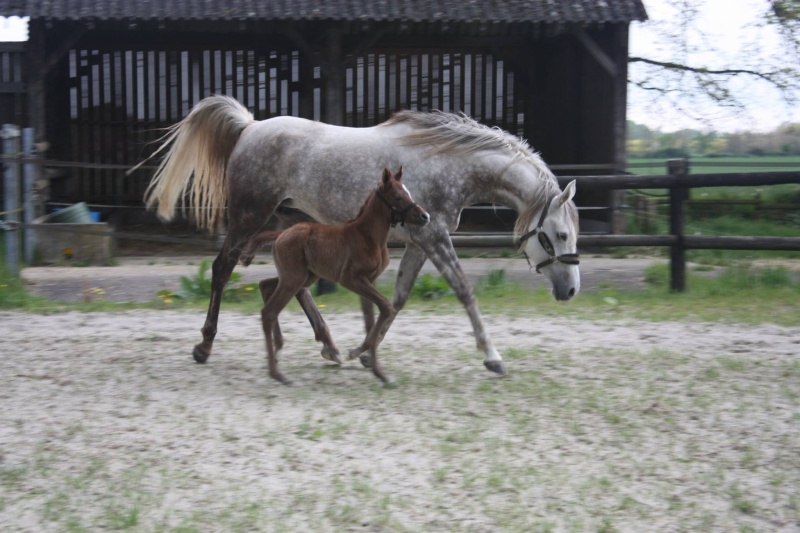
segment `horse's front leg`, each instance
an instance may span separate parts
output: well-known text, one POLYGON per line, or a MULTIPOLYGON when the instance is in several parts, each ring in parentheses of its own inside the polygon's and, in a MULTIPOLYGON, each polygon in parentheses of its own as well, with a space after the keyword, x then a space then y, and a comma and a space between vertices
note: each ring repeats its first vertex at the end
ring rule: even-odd
POLYGON ((232 235, 230 232, 224 242, 221 250, 212 265, 212 280, 211 295, 205 323, 201 330, 204 340, 193 348, 193 357, 197 363, 205 363, 210 355, 217 330, 217 326, 220 307, 223 291, 240 256, 242 250, 237 246, 233 245, 232 235))
MULTIPOLYGON (((413 244, 407 244, 399 266, 392 301, 392 311, 388 318, 384 321, 377 333, 377 342, 380 344, 397 315, 405 305, 409 297, 415 281, 426 260, 426 255, 420 248, 413 244)), ((366 353, 362 352, 356 353, 358 349, 350 350, 350 359, 358 357, 364 367, 371 367, 371 357, 366 353)), ((371 302, 367 301, 371 308, 371 302)), ((362 311, 365 304, 362 303, 362 311)), ((367 332, 374 328, 370 327, 367 332)))
POLYGON ((487 332, 471 285, 467 279, 460 265, 448 233, 443 229, 423 233, 415 242, 420 246, 452 288, 459 300, 465 308, 471 321, 478 348, 485 353, 484 364, 487 369, 504 376, 507 372, 502 358, 495 348, 487 332))

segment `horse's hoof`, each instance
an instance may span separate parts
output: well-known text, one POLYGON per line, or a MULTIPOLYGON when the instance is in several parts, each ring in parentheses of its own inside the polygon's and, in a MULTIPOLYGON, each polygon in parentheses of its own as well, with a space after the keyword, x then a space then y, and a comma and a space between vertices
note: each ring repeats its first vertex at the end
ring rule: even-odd
POLYGON ((366 354, 359 355, 359 359, 363 367, 368 368, 372 368, 372 359, 370 355, 366 354))
POLYGON ((199 344, 194 347, 193 352, 193 357, 196 362, 202 364, 206 363, 210 353, 203 350, 200 344, 199 344))
POLYGON ((363 354, 365 353, 365 350, 361 347, 357 348, 348 350, 348 360, 352 360, 358 358, 363 354))
POLYGON ((389 379, 385 379, 384 382, 384 388, 387 389, 396 389, 397 385, 394 381, 389 379))
POLYGON ((497 360, 495 361, 484 361, 484 364, 487 369, 502 376, 508 375, 504 364, 502 360, 497 360))
POLYGON ((342 364, 342 360, 340 359, 338 350, 329 348, 325 346, 321 351, 321 355, 323 359, 336 363, 340 365, 342 364))

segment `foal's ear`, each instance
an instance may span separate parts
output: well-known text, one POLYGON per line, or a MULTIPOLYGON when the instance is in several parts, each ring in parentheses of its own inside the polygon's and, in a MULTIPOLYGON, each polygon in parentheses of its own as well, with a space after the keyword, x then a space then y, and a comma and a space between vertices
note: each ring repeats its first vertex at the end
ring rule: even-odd
POLYGON ((565 188, 559 198, 559 207, 574 197, 576 190, 576 181, 572 180, 565 188))
POLYGON ((384 167, 382 175, 382 183, 385 184, 389 182, 391 178, 391 171, 386 167, 384 167))
POLYGON ((403 170, 403 166, 401 165, 398 171, 394 176, 397 181, 400 181, 402 177, 403 170))

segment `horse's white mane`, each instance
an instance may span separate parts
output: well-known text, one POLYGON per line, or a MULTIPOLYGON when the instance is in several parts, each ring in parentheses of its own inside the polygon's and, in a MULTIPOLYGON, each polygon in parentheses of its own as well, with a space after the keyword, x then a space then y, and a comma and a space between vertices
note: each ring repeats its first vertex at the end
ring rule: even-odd
POLYGON ((381 125, 385 126, 400 123, 406 123, 416 130, 401 137, 407 145, 430 145, 430 155, 443 153, 455 155, 471 154, 486 150, 508 152, 514 157, 514 161, 521 159, 527 159, 537 167, 541 167, 545 174, 552 175, 538 155, 533 152, 526 141, 497 127, 489 127, 478 122, 463 113, 448 113, 440 111, 422 112, 404 110, 396 113, 381 125))
POLYGON ((438 111, 424 112, 405 110, 396 113, 380 126, 385 126, 403 123, 409 124, 415 131, 402 136, 401 140, 409 146, 430 145, 428 155, 444 154, 457 155, 474 154, 483 151, 497 151, 509 153, 511 158, 506 168, 518 162, 524 162, 533 166, 536 175, 545 182, 545 186, 532 191, 533 196, 524 210, 518 214, 515 230, 515 236, 524 234, 532 223, 534 214, 548 201, 560 192, 557 179, 538 154, 534 152, 526 141, 497 127, 491 127, 481 124, 463 113, 456 114, 438 111))

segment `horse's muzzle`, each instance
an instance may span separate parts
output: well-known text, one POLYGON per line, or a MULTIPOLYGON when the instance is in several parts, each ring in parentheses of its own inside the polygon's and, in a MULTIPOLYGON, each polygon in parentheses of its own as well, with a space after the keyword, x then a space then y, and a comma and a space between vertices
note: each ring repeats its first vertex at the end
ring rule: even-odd
POLYGON ((418 225, 423 226, 427 225, 430 221, 430 215, 426 212, 422 212, 417 214, 413 216, 414 223, 418 225))

